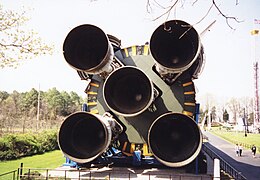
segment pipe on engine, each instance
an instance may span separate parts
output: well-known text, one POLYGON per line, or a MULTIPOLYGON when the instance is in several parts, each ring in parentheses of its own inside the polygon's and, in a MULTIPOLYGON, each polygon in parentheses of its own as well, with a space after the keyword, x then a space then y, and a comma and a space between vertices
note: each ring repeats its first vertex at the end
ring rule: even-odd
POLYGON ((60 148, 63 152, 65 156, 74 161, 80 163, 85 163, 89 162, 93 160, 103 153, 107 149, 111 142, 112 134, 111 128, 107 119, 99 115, 92 114, 87 112, 77 112, 72 114, 65 119, 60 128, 58 136, 58 143, 60 148))
POLYGON ((198 126, 195 121, 191 118, 183 114, 170 112, 162 115, 155 120, 151 126, 149 130, 148 137, 148 143, 152 152, 158 161, 167 166, 172 167, 180 167, 188 164, 196 158, 200 151, 202 146, 202 135, 200 130, 198 126))
POLYGON ((113 59, 114 53, 113 48, 106 34, 99 28, 93 25, 88 24, 84 24, 76 27, 70 31, 66 38, 63 45, 63 53, 66 61, 70 65, 77 70, 86 72, 90 74, 98 74, 102 72, 110 72, 114 69, 110 65, 113 59))
POLYGON ((150 40, 150 50, 153 57, 155 59, 156 69, 161 75, 172 73, 179 73, 184 71, 188 69, 196 60, 202 51, 199 35, 195 29, 189 24, 183 21, 179 20, 172 20, 166 22, 158 27, 153 33, 150 40))
POLYGON ((104 84, 103 91, 103 95, 105 102, 109 109, 115 113, 126 117, 130 117, 135 116, 141 113, 147 109, 151 104, 154 98, 153 84, 151 81, 142 70, 136 67, 132 66, 126 66, 119 68, 114 71, 109 75, 104 84))

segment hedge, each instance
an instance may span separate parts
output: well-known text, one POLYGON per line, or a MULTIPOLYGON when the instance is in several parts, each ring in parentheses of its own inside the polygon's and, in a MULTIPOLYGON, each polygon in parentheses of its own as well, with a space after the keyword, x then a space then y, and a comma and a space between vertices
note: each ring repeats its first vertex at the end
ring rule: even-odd
POLYGON ((8 160, 17 159, 21 157, 29 156, 37 154, 42 154, 42 153, 58 149, 57 136, 57 131, 55 130, 49 130, 47 131, 43 131, 39 133, 14 134, 9 134, 4 136, 0 138, 0 160, 8 160))

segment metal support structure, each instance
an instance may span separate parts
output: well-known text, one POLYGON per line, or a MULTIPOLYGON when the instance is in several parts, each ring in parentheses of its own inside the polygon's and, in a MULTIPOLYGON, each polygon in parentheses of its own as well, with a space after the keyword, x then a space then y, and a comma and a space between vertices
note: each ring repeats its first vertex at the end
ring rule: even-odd
MULTIPOLYGON (((195 120, 198 125, 199 120, 200 108, 200 104, 198 103, 196 103, 195 110, 195 120)), ((195 173, 198 174, 199 172, 199 171, 198 156, 197 158, 196 156, 195 167, 195 173)))
POLYGON ((254 102, 254 112, 255 110, 254 117, 254 125, 255 125, 259 123, 259 101, 258 86, 258 68, 259 70, 258 66, 258 62, 255 62, 254 65, 254 79, 255 83, 254 81, 255 88, 254 91, 255 89, 254 102))
POLYGON ((258 58, 256 53, 257 47, 256 48, 257 37, 259 34, 259 30, 255 29, 250 32, 252 36, 254 36, 253 54, 254 64, 253 63, 254 72, 254 126, 257 127, 255 126, 259 125, 259 100, 258 85, 258 81, 259 77, 258 72, 258 58))

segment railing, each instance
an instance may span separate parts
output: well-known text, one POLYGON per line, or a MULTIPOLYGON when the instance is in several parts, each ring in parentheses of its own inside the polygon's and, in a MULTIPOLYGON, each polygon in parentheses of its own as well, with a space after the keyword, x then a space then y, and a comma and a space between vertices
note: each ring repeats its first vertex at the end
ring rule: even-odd
POLYGON ((17 171, 18 170, 15 170, 1 174, 0 175, 0 180, 6 180, 11 179, 15 180, 17 176, 16 177, 17 171))
POLYGON ((220 160, 220 167, 223 171, 227 173, 231 176, 237 180, 246 180, 246 179, 242 174, 242 173, 238 171, 234 168, 228 163, 218 155, 208 146, 204 143, 203 146, 203 151, 208 154, 211 158, 211 159, 215 159, 216 158, 220 160))
POLYGON ((14 174, 13 178, 9 178, 7 179, 20 180, 58 180, 56 179, 63 180, 92 180, 96 179, 105 180, 115 180, 122 179, 127 180, 138 179, 147 180, 160 179, 171 180, 175 179, 188 180, 212 180, 212 175, 206 175, 184 174, 174 174, 174 170, 168 172, 152 171, 152 169, 148 169, 144 170, 138 169, 132 171, 126 168, 114 170, 108 168, 100 171, 95 170, 83 169, 79 170, 75 169, 46 169, 24 168, 18 168, 18 172, 16 178, 14 174))

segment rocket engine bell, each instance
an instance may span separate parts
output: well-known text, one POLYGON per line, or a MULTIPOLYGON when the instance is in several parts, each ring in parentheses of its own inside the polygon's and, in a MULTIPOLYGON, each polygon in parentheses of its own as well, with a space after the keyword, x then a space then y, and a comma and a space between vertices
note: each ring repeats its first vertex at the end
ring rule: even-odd
MULTIPOLYGON (((189 24, 183 21, 179 20, 173 20, 165 23, 158 27, 153 33, 150 40, 150 47, 151 53, 155 60, 156 68, 158 72, 164 79, 170 83, 174 81, 185 71, 193 65, 195 61, 203 61, 204 59, 203 54, 204 56, 203 48, 200 41, 200 38, 196 30, 189 24)), ((196 68, 202 68, 198 64, 196 68)))
POLYGON ((154 121, 150 128, 148 138, 148 142, 152 152, 157 159, 164 164, 171 167, 180 167, 189 163, 199 154, 202 144, 202 136, 198 126, 194 120, 187 116, 182 114, 176 113, 165 113, 154 121))
POLYGON ((85 163, 89 162, 93 160, 106 151, 112 140, 113 134, 115 135, 121 133, 122 127, 117 123, 115 121, 110 115, 105 114, 102 116, 93 114, 86 112, 77 112, 72 114, 65 119, 60 128, 58 136, 58 143, 60 148, 67 157, 76 162, 81 163, 85 163))
POLYGON ((103 94, 105 101, 107 105, 114 113, 127 117, 135 116, 141 113, 147 109, 151 104, 153 100, 153 85, 151 81, 142 70, 136 67, 130 66, 127 66, 120 68, 110 74, 107 78, 104 84, 103 94))
POLYGON ((77 70, 86 72, 90 74, 98 74, 104 71, 109 72, 113 71, 110 65, 113 59, 114 53, 112 46, 106 34, 99 28, 93 25, 85 24, 86 25, 81 25, 77 27, 70 31, 65 40, 63 45, 63 49, 64 57, 68 64, 77 70))

